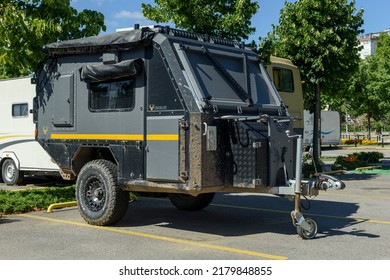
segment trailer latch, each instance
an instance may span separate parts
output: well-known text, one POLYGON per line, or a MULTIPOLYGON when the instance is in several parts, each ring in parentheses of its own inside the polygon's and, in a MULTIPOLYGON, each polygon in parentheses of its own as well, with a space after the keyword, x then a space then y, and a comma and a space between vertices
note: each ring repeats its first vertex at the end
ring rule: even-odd
POLYGON ((217 127, 215 126, 210 126, 205 122, 204 121, 205 130, 203 134, 205 137, 206 135, 206 151, 216 151, 217 149, 217 127))

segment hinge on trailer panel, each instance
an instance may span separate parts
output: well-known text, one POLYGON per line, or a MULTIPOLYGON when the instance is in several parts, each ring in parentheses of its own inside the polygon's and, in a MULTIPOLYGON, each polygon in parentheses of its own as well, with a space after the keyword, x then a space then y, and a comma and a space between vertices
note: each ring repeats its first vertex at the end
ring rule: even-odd
POLYGON ((262 180, 260 179, 253 179, 253 182, 252 180, 253 187, 261 186, 262 184, 262 180))
POLYGON ((216 113, 218 112, 218 108, 217 105, 213 105, 213 112, 216 113))
POLYGON ((242 114, 242 107, 240 106, 238 106, 237 109, 238 114, 242 114))
POLYGON ((136 141, 136 147, 138 150, 142 150, 144 146, 143 143, 143 141, 136 141))
POLYGON ((184 171, 180 173, 180 179, 184 181, 186 181, 190 178, 189 177, 188 171, 184 171))
POLYGON ((187 130, 189 128, 189 124, 188 120, 182 119, 180 121, 180 127, 185 130, 187 130))
POLYGON ((253 148, 258 149, 256 148, 261 148, 261 142, 253 142, 253 148))

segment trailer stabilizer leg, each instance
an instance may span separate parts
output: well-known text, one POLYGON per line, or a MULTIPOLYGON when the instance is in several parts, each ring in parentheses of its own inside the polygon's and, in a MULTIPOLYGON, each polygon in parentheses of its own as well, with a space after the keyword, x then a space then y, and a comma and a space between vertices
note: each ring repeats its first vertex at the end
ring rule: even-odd
POLYGON ((303 214, 299 211, 295 210, 291 212, 291 214, 293 221, 294 226, 296 226, 298 235, 302 238, 305 239, 312 239, 316 236, 318 231, 318 227, 316 222, 310 218, 304 218, 303 214))

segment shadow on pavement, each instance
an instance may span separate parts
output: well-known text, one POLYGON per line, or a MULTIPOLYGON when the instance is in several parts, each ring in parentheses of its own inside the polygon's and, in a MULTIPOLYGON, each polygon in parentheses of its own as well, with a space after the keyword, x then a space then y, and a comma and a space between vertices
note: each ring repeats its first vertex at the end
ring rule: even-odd
POLYGON ((20 220, 14 218, 12 219, 8 219, 6 215, 1 216, 0 214, 0 225, 3 224, 8 224, 18 222, 20 222, 20 220))
MULTIPOLYGON (((115 227, 139 227, 153 225, 165 228, 171 228, 186 231, 205 233, 224 236, 239 236, 271 232, 286 235, 296 235, 297 231, 292 222, 290 214, 294 207, 294 203, 284 198, 273 196, 254 195, 218 194, 211 205, 202 210, 193 212, 178 210, 166 199, 143 198, 129 205, 128 213, 115 227)), ((344 231, 343 228, 363 222, 348 217, 356 213, 359 207, 357 203, 352 203, 315 200, 310 202, 311 209, 302 211, 306 217, 311 217, 316 221, 319 227, 319 232, 326 234, 321 238, 334 235, 351 235, 374 238, 379 236, 369 233, 344 231)))
POLYGON ((347 173, 343 174, 338 174, 334 177, 337 177, 338 179, 347 181, 350 180, 368 180, 377 178, 378 176, 377 174, 359 173, 347 173))
POLYGON ((25 189, 26 187, 30 188, 39 187, 43 187, 54 186, 58 187, 63 186, 68 186, 74 184, 74 181, 68 181, 64 180, 60 177, 52 176, 25 176, 23 183, 18 185, 10 186, 5 185, 1 178, 0 179, 0 189, 3 190, 12 190, 25 189))

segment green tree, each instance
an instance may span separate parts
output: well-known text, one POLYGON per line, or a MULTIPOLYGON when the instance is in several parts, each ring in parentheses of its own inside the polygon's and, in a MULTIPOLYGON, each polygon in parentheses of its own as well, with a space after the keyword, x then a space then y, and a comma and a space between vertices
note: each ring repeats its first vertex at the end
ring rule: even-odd
POLYGON ((51 0, 2 0, 0 4, 0 71, 0 78, 15 77, 22 76, 30 73, 35 70, 37 66, 44 56, 43 51, 43 46, 49 43, 57 41, 96 35, 102 30, 105 30, 104 17, 101 13, 90 10, 86 10, 79 12, 70 6, 70 0, 63 0, 59 1, 51 0))
POLYGON ((189 0, 185 1, 179 0, 155 0, 156 7, 149 4, 142 4, 142 8, 144 16, 151 20, 161 23, 173 22, 178 28, 182 28, 194 32, 209 34, 228 39, 240 41, 247 39, 249 35, 255 32, 255 28, 251 27, 251 18, 257 12, 259 8, 257 1, 245 0, 189 0))
POLYGON ((378 40, 377 45, 376 53, 368 57, 360 62, 359 71, 351 78, 349 92, 350 99, 348 103, 351 109, 356 117, 364 114, 367 116, 369 136, 371 132, 371 119, 379 122, 390 110, 390 35, 386 34, 381 34, 378 40))
POLYGON ((277 47, 277 53, 289 59, 300 68, 301 74, 305 89, 305 102, 310 110, 314 112, 314 118, 318 121, 314 121, 313 152, 313 159, 317 164, 320 151, 320 124, 321 92, 331 95, 340 93, 339 88, 345 89, 345 83, 358 67, 359 61, 357 36, 364 31, 360 29, 363 23, 363 10, 356 12, 355 1, 341 0, 298 0, 292 3, 286 2, 281 12, 278 26, 274 27, 273 36, 277 37, 277 42, 270 45, 277 47))

